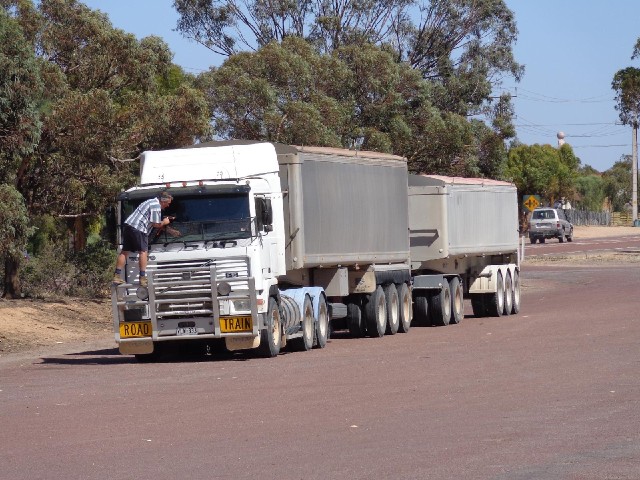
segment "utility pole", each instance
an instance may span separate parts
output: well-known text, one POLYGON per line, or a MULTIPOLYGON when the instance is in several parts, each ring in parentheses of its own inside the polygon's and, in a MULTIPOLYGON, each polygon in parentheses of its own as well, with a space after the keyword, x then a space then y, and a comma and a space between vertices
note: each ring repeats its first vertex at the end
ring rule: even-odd
POLYGON ((638 147, 637 143, 638 123, 637 119, 633 122, 632 147, 632 218, 633 224, 635 227, 638 219, 638 194, 637 190, 638 186, 637 184, 638 178, 638 147))

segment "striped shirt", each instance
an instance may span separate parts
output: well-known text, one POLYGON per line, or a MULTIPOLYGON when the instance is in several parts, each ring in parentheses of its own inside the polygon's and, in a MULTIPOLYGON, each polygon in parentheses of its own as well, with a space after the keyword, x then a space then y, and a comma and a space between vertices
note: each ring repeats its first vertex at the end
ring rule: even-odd
POLYGON ((146 234, 148 234, 151 230, 151 224, 156 223, 161 223, 161 206, 158 198, 152 198, 141 203, 136 209, 124 222, 137 230, 146 234))

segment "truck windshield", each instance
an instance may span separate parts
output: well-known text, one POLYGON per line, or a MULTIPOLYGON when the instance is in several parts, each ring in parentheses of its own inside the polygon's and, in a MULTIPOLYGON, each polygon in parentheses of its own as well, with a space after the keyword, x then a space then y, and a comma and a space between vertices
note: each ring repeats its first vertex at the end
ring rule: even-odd
MULTIPOLYGON (((251 237, 251 222, 248 193, 231 193, 227 194, 174 196, 172 203, 167 209, 162 212, 162 217, 171 216, 176 217, 170 225, 159 229, 152 229, 149 238, 149 244, 159 244, 190 241, 190 242, 201 241, 231 240, 251 237)), ((123 201, 123 219, 127 217, 143 200, 123 201)))

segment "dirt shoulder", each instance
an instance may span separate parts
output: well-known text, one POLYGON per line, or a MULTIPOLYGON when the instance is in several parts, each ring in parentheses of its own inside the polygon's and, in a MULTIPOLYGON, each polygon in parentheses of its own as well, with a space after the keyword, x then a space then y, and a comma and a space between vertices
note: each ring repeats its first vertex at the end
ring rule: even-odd
POLYGON ((102 339, 112 339, 111 304, 109 300, 88 300, 67 298, 59 301, 47 301, 26 299, 18 300, 0 300, 0 356, 45 347, 54 347, 74 343, 82 343, 102 339))
MULTIPOLYGON (((110 301, 106 299, 93 300, 67 299, 57 301, 25 300, 0 300, 0 357, 30 350, 58 347, 63 347, 69 344, 88 344, 102 341, 107 343, 113 339, 110 301)), ((564 263, 598 264, 616 262, 640 262, 640 254, 635 255, 615 253, 601 253, 574 257, 560 256, 544 258, 525 258, 525 264, 564 263)), ((636 235, 640 235, 640 228, 628 227, 612 227, 576 226, 574 232, 574 238, 578 241, 582 239, 636 235)))

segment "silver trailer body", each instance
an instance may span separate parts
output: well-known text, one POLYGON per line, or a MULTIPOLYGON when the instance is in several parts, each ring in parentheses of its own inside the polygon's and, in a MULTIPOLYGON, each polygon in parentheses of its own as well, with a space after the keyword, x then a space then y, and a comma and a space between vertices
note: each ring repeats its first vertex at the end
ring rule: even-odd
POLYGON ((361 152, 339 149, 312 147, 294 147, 276 144, 282 189, 284 193, 284 208, 286 247, 285 255, 287 272, 304 269, 345 267, 403 263, 408 267, 409 253, 407 195, 407 163, 402 157, 368 152, 361 152))
POLYGON ((442 270, 438 267, 443 259, 501 256, 511 257, 518 251, 518 227, 517 194, 516 187, 510 183, 484 179, 475 179, 452 177, 409 175, 409 222, 412 270, 442 270))

